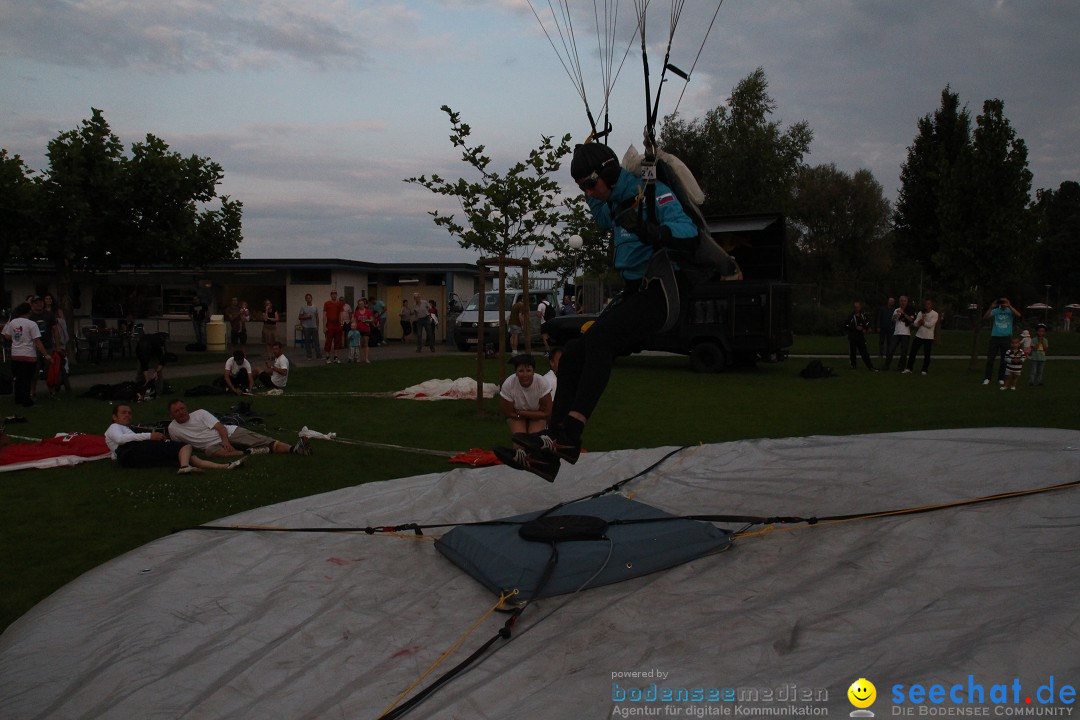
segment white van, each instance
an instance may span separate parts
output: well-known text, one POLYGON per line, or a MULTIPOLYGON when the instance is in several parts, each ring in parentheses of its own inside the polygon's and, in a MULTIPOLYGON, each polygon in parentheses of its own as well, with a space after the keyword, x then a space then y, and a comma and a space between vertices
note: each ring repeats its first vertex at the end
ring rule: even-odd
MULTIPOLYGON (((459 350, 466 351, 475 348, 477 341, 480 294, 476 294, 467 302, 464 309, 457 317, 454 332, 454 340, 459 350)), ((539 323, 536 313, 537 307, 541 300, 547 300, 553 308, 558 309, 555 290, 531 290, 528 294, 530 316, 529 321, 532 348, 541 347, 539 323)), ((498 311, 498 291, 491 291, 483 294, 484 302, 485 342, 497 345, 498 341, 497 329, 499 324, 498 311)), ((511 308, 521 297, 521 291, 506 289, 505 297, 504 325, 508 326, 511 308)), ((509 348, 509 336, 507 336, 507 348, 509 348)))

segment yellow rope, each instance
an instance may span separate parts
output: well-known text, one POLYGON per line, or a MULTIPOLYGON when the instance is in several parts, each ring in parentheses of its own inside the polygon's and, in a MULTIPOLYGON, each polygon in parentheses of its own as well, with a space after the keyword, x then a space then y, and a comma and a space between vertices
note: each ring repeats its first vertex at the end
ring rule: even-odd
POLYGON ((483 614, 453 645, 441 654, 437 660, 404 691, 380 714, 379 718, 384 717, 412 692, 429 674, 458 648, 492 613, 501 608, 508 599, 518 594, 518 589, 514 590, 508 593, 502 593, 496 603, 483 614))

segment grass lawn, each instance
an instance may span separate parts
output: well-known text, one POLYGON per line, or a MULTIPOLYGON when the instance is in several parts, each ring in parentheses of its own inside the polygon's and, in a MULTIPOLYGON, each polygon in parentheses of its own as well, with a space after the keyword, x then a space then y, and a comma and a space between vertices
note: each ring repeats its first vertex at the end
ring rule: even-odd
MULTIPOLYGON (((821 434, 835 435, 925 429, 1002 426, 1080 428, 1080 361, 1050 357, 1047 368, 1047 386, 1006 392, 981 385, 981 368, 970 372, 967 360, 935 360, 929 376, 848 371, 845 357, 826 360, 839 373, 837 378, 808 381, 797 376, 805 358, 711 375, 694 374, 684 357, 654 356, 621 359, 586 433, 586 449, 592 451, 821 434)), ((170 470, 123 470, 104 460, 74 468, 6 473, 0 477, 0 628, 4 628, 41 599, 90 568, 168 533, 249 509, 362 483, 451 469, 445 457, 316 440, 314 456, 260 456, 240 472, 179 476, 170 470)), ((423 402, 345 394, 394 391, 427 379, 464 377, 475 371, 475 358, 464 354, 444 353, 359 366, 315 366, 294 374, 283 397, 254 397, 253 409, 265 419, 269 434, 289 440, 303 424, 343 438, 448 451, 507 443, 505 424, 495 416, 496 400, 488 401, 482 414, 474 401, 423 402)), ((41 437, 60 430, 102 433, 110 422, 111 405, 98 400, 75 399, 43 403, 26 413, 31 422, 8 426, 12 434, 41 437)), ((814 355, 847 354, 844 338, 799 338, 792 352, 814 355)), ((136 423, 168 419, 165 399, 134 407, 136 423)), ((1080 354, 1080 335, 1051 337, 1053 355, 1080 354)), ((188 398, 188 405, 223 414, 236 398, 188 398)), ((941 354, 968 354, 970 334, 945 335, 941 354)), ((176 394, 209 378, 174 380, 176 394)), ((504 374, 493 361, 485 372, 489 381, 504 374)), ((5 415, 13 412, 10 399, 5 399, 5 415)))

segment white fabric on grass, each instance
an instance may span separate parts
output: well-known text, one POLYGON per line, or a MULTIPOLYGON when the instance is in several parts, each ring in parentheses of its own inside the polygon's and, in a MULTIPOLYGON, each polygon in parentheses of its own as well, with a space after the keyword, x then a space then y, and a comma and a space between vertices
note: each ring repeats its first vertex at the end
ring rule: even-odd
MULTIPOLYGON (((644 578, 535 603, 522 616, 514 639, 417 708, 409 718, 605 718, 628 704, 613 702, 613 685, 824 690, 831 716, 851 712, 845 690, 860 677, 878 686, 877 717, 889 716, 893 684, 1010 684, 1017 678, 1028 695, 1047 683, 1080 685, 1077 546, 1080 539, 1080 489, 1071 489, 927 514, 856 521, 736 540, 734 549, 644 578)), ((360 534, 303 534, 188 531, 160 539, 90 571, 35 607, 0 636, 0 707, 4 718, 375 718, 491 606, 495 597, 440 555, 428 541, 360 534)), ((638 500, 675 513, 827 515, 919 506, 1077 480, 1080 475, 1080 432, 1062 430, 1001 428, 850 436, 751 440, 688 448, 625 488, 638 500)), ((577 498, 635 474, 671 451, 671 447, 586 454, 551 484, 505 467, 466 469, 353 487, 242 513, 220 522, 298 527, 460 522, 498 518, 577 498)), ((429 682, 495 634, 507 616, 495 613, 429 678, 429 682)), ((677 710, 726 706, 731 703, 678 703, 677 710)), ((746 704, 769 708, 792 704, 773 701, 746 704)))

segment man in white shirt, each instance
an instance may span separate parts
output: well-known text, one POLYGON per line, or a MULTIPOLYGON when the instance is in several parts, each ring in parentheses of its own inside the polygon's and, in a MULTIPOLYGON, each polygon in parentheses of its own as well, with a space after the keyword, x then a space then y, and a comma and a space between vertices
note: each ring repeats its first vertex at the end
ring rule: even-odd
POLYGON ((169 435, 174 441, 186 443, 212 457, 233 457, 268 453, 312 455, 308 437, 301 438, 294 446, 235 425, 225 425, 209 412, 201 409, 189 412, 183 400, 173 400, 168 406, 169 414, 173 419, 168 428, 169 435))
POLYGON ((201 472, 205 470, 232 470, 243 466, 244 457, 227 464, 214 463, 194 456, 192 445, 167 441, 164 434, 156 431, 138 432, 131 428, 132 412, 130 405, 116 405, 112 413, 113 422, 105 433, 105 439, 113 460, 123 467, 139 468, 179 466, 178 474, 201 472))
POLYGON ((911 339, 911 327, 914 317, 914 311, 909 306, 909 297, 901 295, 899 299, 899 305, 893 313, 892 317, 893 327, 893 333, 888 347, 884 369, 889 371, 891 362, 898 345, 900 349, 898 357, 898 369, 902 371, 905 367, 905 360, 907 356, 911 339))
POLYGON ((5 341, 11 344, 11 351, 14 399, 17 404, 27 407, 35 405, 32 395, 33 381, 37 376, 38 360, 39 356, 47 363, 51 362, 51 355, 44 346, 38 324, 28 318, 32 310, 30 303, 22 303, 13 310, 10 321, 3 327, 2 334, 5 341))
POLYGON ((500 389, 500 407, 512 434, 520 432, 539 432, 546 428, 551 414, 552 402, 552 394, 545 378, 535 374, 535 362, 532 355, 522 354, 511 359, 511 363, 515 366, 515 373, 506 378, 500 389))
POLYGON ((253 377, 253 370, 243 350, 234 350, 233 355, 226 361, 224 373, 224 381, 229 391, 235 395, 250 394, 253 377))
POLYGON ((272 358, 266 360, 266 371, 259 374, 258 379, 262 385, 274 389, 284 389, 287 383, 290 365, 288 358, 284 355, 281 342, 276 342, 271 345, 272 358))
POLYGON ((934 308, 933 300, 928 299, 924 300, 924 310, 917 315, 913 326, 916 330, 904 374, 911 374, 919 348, 923 348, 924 352, 921 374, 926 376, 929 368, 933 341, 935 337, 936 327, 939 321, 939 314, 934 308))

